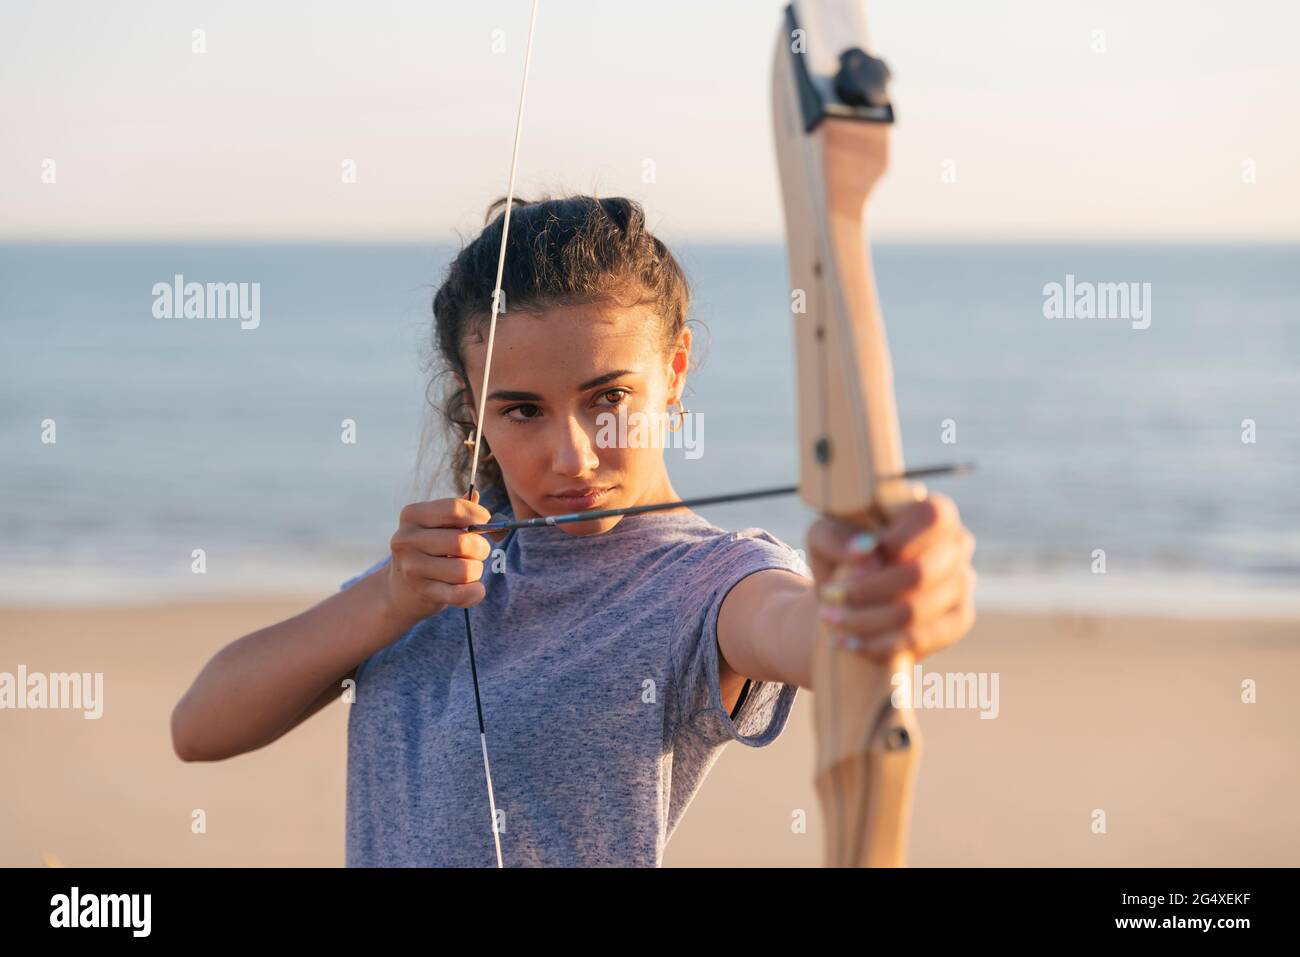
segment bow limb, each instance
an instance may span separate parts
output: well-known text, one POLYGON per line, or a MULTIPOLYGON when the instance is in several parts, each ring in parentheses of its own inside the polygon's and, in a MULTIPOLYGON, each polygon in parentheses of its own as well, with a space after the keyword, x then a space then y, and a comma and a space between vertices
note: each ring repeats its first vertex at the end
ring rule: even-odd
MULTIPOLYGON (((794 0, 779 33, 773 68, 774 133, 784 201, 797 359, 801 497, 818 512, 870 529, 878 527, 892 512, 925 493, 898 477, 904 470, 888 348, 866 242, 866 208, 872 190, 886 168, 893 111, 884 91, 888 70, 869 54, 861 0, 794 0)), ((904 862, 912 786, 922 743, 910 702, 911 656, 903 653, 883 663, 836 647, 833 634, 819 623, 813 662, 813 690, 817 744, 816 785, 824 812, 826 863, 831 866, 901 866, 904 862)))

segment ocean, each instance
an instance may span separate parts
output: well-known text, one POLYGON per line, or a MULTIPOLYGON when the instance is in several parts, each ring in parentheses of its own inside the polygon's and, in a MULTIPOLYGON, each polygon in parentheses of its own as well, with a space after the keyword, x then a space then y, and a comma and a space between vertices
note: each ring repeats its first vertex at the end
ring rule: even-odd
MULTIPOLYGON (((431 295, 454 249, 448 245, 0 245, 0 602, 57 605, 269 593, 326 594, 386 553, 401 507, 414 496, 413 471, 424 411, 431 295), (258 283, 258 320, 157 318, 158 291, 179 274, 189 282, 258 283), (206 575, 190 570, 195 548, 206 553, 206 575), (356 422, 356 443, 340 441, 344 419, 356 422)), ((900 416, 909 465, 975 461, 976 473, 931 483, 955 498, 978 540, 979 602, 985 607, 1239 615, 1289 613, 1300 607, 1300 248, 1294 246, 1044 245, 876 245, 876 271, 893 354, 900 416), (1044 288, 1050 284, 1135 283, 1146 316, 1047 318, 1044 288)), ((685 497, 795 482, 793 374, 784 252, 774 245, 685 247, 677 250, 693 284, 699 361, 685 404, 706 421, 704 455, 667 451, 673 483, 685 497)), ((725 528, 763 527, 799 548, 810 513, 794 499, 730 504, 701 511, 725 528)))

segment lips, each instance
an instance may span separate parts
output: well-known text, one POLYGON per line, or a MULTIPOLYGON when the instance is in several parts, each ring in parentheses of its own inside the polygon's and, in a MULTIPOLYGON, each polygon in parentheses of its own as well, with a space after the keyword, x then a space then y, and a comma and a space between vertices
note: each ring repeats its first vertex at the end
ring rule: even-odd
POLYGON ((610 487, 600 488, 574 489, 551 495, 547 497, 569 511, 578 511, 591 509, 607 498, 612 489, 610 487))

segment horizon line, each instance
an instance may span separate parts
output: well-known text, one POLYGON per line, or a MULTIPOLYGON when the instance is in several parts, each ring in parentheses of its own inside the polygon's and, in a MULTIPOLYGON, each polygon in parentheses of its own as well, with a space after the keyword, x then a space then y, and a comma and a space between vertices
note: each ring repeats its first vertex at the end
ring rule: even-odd
MULTIPOLYGON (((458 246, 464 243, 463 237, 449 235, 424 237, 403 235, 379 235, 358 238, 287 235, 270 237, 177 235, 155 235, 112 237, 94 235, 44 236, 0 236, 0 247, 71 246, 147 246, 163 244, 181 244, 189 246, 305 246, 336 247, 387 246, 398 247, 458 246)), ((1044 245, 1075 246, 1283 247, 1300 245, 1300 237, 1206 237, 1060 236, 990 237, 968 236, 940 237, 897 234, 870 237, 874 245, 921 246, 985 246, 1012 247, 1044 245)), ((681 238, 664 240, 672 247, 701 247, 766 248, 785 245, 785 236, 766 238, 716 236, 696 239, 681 238)))

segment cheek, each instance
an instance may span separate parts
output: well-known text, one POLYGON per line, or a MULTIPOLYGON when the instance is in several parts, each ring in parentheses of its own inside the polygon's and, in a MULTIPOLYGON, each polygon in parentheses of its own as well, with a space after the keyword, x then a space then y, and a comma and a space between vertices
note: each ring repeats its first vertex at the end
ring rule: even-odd
POLYGON ((537 436, 537 431, 501 420, 485 423, 484 436, 496 460, 501 463, 522 464, 530 454, 544 443, 537 436), (529 439, 530 430, 534 437, 529 439))
POLYGON ((664 446, 669 437, 663 426, 663 415, 656 409, 629 409, 623 420, 622 428, 617 424, 595 437, 596 451, 605 470, 627 473, 647 472, 655 469, 664 456, 664 446), (601 442, 607 443, 603 448, 601 442))

